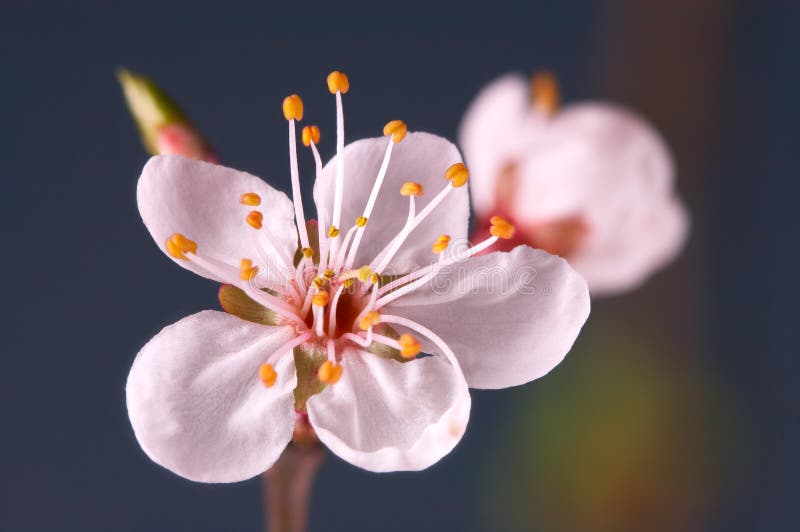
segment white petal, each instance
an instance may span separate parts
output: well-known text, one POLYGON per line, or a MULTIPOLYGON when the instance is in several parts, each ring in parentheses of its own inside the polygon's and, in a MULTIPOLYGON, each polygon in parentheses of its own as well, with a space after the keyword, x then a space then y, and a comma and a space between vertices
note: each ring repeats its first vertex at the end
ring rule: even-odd
POLYGON ((248 479, 270 468, 291 439, 295 420, 293 391, 296 381, 293 358, 290 351, 274 366, 279 378, 272 387, 266 388, 259 379, 258 370, 269 355, 295 335, 291 327, 271 327, 251 323, 221 312, 205 311, 185 318, 165 328, 143 347, 133 364, 127 383, 127 403, 129 416, 139 443, 150 458, 164 467, 188 479, 204 482, 233 482, 248 479))
POLYGON ((622 209, 628 209, 636 202, 665 197, 671 193, 674 177, 673 162, 666 145, 658 132, 640 117, 622 108, 613 105, 588 103, 567 107, 553 119, 544 134, 531 135, 524 157, 520 162, 518 185, 514 213, 520 222, 536 222, 545 219, 583 213, 594 219, 622 209))
MULTIPOLYGON (((399 193, 403 182, 412 181, 423 185, 424 195, 416 198, 416 212, 420 212, 448 183, 444 176, 447 167, 462 160, 455 146, 443 138, 430 134, 417 132, 408 134, 403 141, 394 146, 389 167, 357 253, 355 267, 369 263, 403 227, 407 218, 409 199, 399 193)), ((467 238, 469 211, 468 191, 465 186, 452 190, 442 203, 414 230, 390 264, 389 269, 395 272, 406 272, 416 266, 429 264, 438 257, 431 252, 431 245, 440 234, 448 234, 454 239, 467 238)), ((383 159, 389 137, 360 140, 345 147, 345 163, 342 214, 342 235, 362 215, 383 159)), ((333 213, 336 161, 335 157, 324 168, 320 180, 315 184, 314 195, 317 208, 333 213)))
POLYGON ((556 116, 545 134, 532 139, 524 162, 520 165, 516 205, 513 214, 522 227, 562 216, 579 216, 589 227, 587 238, 569 258, 571 263, 587 280, 593 294, 607 294, 629 289, 640 283, 656 269, 675 257, 685 239, 688 219, 684 209, 673 197, 674 165, 666 144, 657 132, 640 117, 622 108, 605 104, 581 104, 568 107, 556 116))
MULTIPOLYGON (((165 250, 165 242, 173 233, 181 233, 198 244, 198 252, 237 266, 242 258, 249 258, 259 264, 267 248, 258 241, 258 232, 246 223, 246 215, 252 210, 260 210, 264 217, 262 230, 269 230, 286 254, 293 256, 297 246, 297 231, 295 226, 293 205, 286 195, 274 189, 259 178, 244 172, 176 155, 153 156, 145 166, 138 184, 137 196, 140 213, 147 227, 160 249, 165 250), (252 191, 261 196, 261 206, 249 207, 239 203, 240 195, 252 191)), ((199 274, 221 282, 231 281, 207 274, 191 262, 170 257, 178 264, 199 274)), ((275 256, 267 251, 269 257, 275 256)))
POLYGON ((471 174, 470 191, 477 216, 488 216, 495 206, 495 198, 497 178, 504 165, 518 159, 520 155, 520 142, 530 110, 530 99, 527 81, 522 76, 515 74, 508 74, 492 82, 484 88, 470 105, 462 122, 459 133, 459 141, 471 174))
POLYGON ((436 356, 426 357, 403 363, 351 348, 344 351, 342 360, 343 372, 341 380, 310 399, 308 403, 309 418, 320 439, 337 455, 358 467, 377 472, 425 469, 450 452, 462 437, 469 417, 470 397, 463 374, 443 358, 436 356))
POLYGON ((645 204, 631 210, 629 216, 622 218, 616 225, 617 230, 598 231, 570 260, 573 267, 584 275, 593 295, 613 295, 633 289, 640 285, 654 272, 673 260, 683 247, 689 232, 689 214, 681 201, 676 198, 668 198, 657 203, 645 204))
MULTIPOLYGON (((563 259, 526 246, 519 246, 509 253, 497 252, 473 258, 446 268, 427 285, 390 303, 381 312, 400 315, 422 324, 441 336, 457 356, 470 388, 501 388, 522 384, 545 375, 560 362, 569 350, 588 316, 590 304, 586 283, 563 259)), ((426 344, 426 352, 436 352, 434 345, 426 344)))

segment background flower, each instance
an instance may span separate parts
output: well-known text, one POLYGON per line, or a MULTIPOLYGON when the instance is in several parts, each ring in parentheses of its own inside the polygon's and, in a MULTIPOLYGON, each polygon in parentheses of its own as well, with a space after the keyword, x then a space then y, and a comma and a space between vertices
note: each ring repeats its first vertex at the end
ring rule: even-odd
POLYGON ((472 199, 477 214, 479 234, 484 231, 489 217, 500 212, 519 225, 516 242, 529 244, 563 256, 585 277, 594 295, 619 293, 637 287, 654 271, 672 260, 685 243, 688 227, 688 216, 682 202, 674 196, 674 163, 661 136, 640 117, 625 109, 610 104, 590 102, 559 107, 558 89, 551 73, 539 73, 530 82, 517 75, 508 75, 492 82, 480 92, 466 113, 460 133, 460 140, 473 173, 472 199))

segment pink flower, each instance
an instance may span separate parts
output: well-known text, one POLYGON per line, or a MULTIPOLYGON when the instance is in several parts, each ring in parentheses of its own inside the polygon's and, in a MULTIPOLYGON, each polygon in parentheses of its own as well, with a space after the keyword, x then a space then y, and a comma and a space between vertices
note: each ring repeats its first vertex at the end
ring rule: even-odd
POLYGON ((317 149, 319 130, 314 126, 303 128, 302 137, 317 162, 314 198, 321 223, 306 223, 300 194, 295 125, 303 116, 302 100, 294 94, 285 100, 294 201, 256 177, 243 172, 174 155, 152 157, 145 167, 138 185, 138 203, 143 220, 159 247, 178 265, 222 284, 220 299, 228 313, 204 310, 163 329, 137 355, 127 383, 129 417, 141 446, 154 461, 186 478, 207 482, 234 482, 260 474, 274 463, 297 430, 306 438, 310 430, 338 456, 370 471, 418 470, 434 464, 454 447, 465 431, 470 409, 468 387, 499 388, 522 384, 546 374, 565 356, 590 312, 587 285, 562 259, 528 247, 474 256, 513 233, 513 225, 496 218, 492 236, 470 248, 461 247, 468 230, 467 172, 454 145, 427 133, 409 133, 401 120, 388 123, 383 138, 366 139, 344 146, 342 96, 350 82, 336 71, 327 80, 337 102, 337 156, 323 168, 317 149))
POLYGON ((620 293, 632 289, 673 259, 683 247, 688 231, 688 215, 681 201, 674 194, 674 166, 666 145, 657 132, 641 118, 626 110, 606 103, 588 103, 569 105, 560 110, 557 85, 550 74, 536 75, 530 85, 522 76, 508 75, 493 82, 479 94, 465 115, 460 134, 460 141, 472 174, 471 193, 478 220, 478 235, 485 233, 489 216, 498 212, 517 225, 516 239, 503 244, 504 248, 523 243, 563 256, 585 277, 593 295, 620 293))

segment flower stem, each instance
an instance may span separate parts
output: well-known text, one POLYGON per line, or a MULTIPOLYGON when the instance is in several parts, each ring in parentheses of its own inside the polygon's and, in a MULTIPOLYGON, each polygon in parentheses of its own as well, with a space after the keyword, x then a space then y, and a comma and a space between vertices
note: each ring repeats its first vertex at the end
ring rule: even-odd
POLYGON ((317 442, 304 443, 292 442, 271 469, 263 474, 265 513, 265 531, 270 532, 303 532, 307 530, 310 497, 315 476, 324 456, 322 446, 317 442))

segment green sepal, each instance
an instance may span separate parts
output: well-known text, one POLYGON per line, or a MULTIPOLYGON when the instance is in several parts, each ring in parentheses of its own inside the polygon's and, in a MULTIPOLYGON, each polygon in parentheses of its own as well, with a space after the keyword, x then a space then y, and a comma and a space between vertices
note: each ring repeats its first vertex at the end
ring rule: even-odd
MULTIPOLYGON (((244 291, 230 284, 221 285, 218 293, 218 297, 223 310, 228 313, 250 322, 273 326, 280 324, 280 316, 273 311, 261 305, 248 296, 244 291)), ((265 289, 264 291, 274 295, 274 292, 265 289)))
POLYGON ((297 379, 297 384, 294 390, 295 408, 297 411, 305 413, 307 410, 307 402, 309 398, 325 389, 325 384, 318 379, 317 374, 319 368, 327 359, 327 351, 324 347, 312 344, 305 344, 294 348, 294 357, 297 379))

